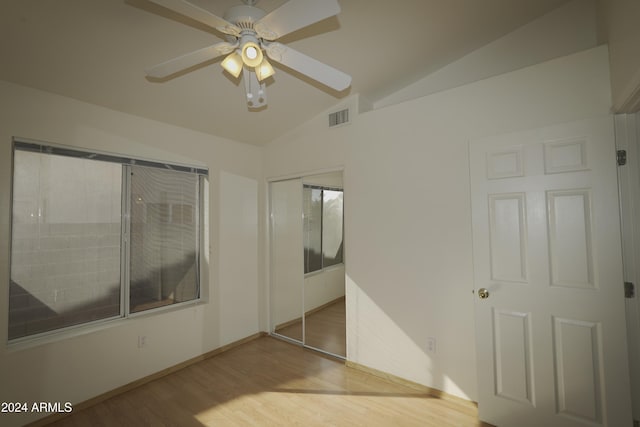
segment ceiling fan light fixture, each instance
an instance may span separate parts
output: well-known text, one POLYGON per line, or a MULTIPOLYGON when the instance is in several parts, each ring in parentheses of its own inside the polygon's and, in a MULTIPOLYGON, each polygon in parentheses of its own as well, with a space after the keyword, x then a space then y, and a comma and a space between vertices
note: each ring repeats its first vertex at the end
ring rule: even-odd
POLYGON ((263 56, 262 51, 260 47, 257 43, 250 41, 244 43, 242 47, 242 60, 244 64, 250 67, 256 67, 260 65, 263 60, 263 56))
POLYGON ((196 66, 224 56, 221 66, 230 75, 239 78, 242 72, 249 109, 258 110, 266 106, 266 80, 275 73, 273 68, 266 57, 283 65, 288 69, 299 73, 336 91, 343 91, 351 85, 351 76, 276 41, 288 34, 338 14, 340 10, 339 0, 280 0, 285 3, 268 13, 254 6, 258 0, 242 0, 245 4, 231 7, 222 18, 194 4, 189 0, 146 0, 228 35, 227 39, 159 64, 146 70, 147 75, 153 79, 169 79, 181 71, 187 72, 196 66))
POLYGON ((251 59, 252 60, 256 59, 258 55, 257 50, 254 46, 248 46, 245 53, 246 53, 247 58, 251 59))
POLYGON ((262 81, 267 78, 275 74, 275 72, 272 66, 267 60, 268 59, 264 58, 260 65, 255 68, 255 72, 257 77, 259 81, 262 81))
POLYGON ((225 70, 237 79, 242 71, 243 65, 243 61, 241 56, 237 52, 233 52, 227 56, 221 63, 221 65, 225 70))

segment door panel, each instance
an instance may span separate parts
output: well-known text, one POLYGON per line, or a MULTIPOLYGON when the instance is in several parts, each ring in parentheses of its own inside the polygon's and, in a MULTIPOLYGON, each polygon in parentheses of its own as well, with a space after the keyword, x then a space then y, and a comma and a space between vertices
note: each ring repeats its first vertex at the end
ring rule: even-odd
POLYGON ((501 427, 518 426, 631 426, 628 367, 626 349, 621 252, 614 142, 611 117, 604 117, 471 141, 470 154, 476 312, 476 330, 479 389, 479 413, 482 420, 501 427), (480 287, 488 290, 488 298, 480 300, 480 287))
POLYGON ((344 196, 342 171, 303 177, 304 191, 304 242, 308 260, 318 259, 315 268, 310 264, 304 279, 304 305, 305 317, 304 344, 308 347, 341 357, 346 357, 346 318, 344 249, 343 240, 343 208, 344 196))
POLYGON ((291 179, 293 180, 279 181, 270 183, 270 234, 271 252, 270 331, 299 342, 303 343, 303 284, 304 278, 302 240, 302 179, 291 179))
POLYGON ((496 372, 496 395, 526 404, 535 405, 533 400, 534 396, 531 344, 530 338, 531 334, 530 314, 505 310, 493 310, 495 366, 496 372))
POLYGON ((589 190, 547 191, 547 205, 549 209, 549 246, 551 265, 551 285, 587 288, 594 288, 591 231, 591 199, 589 190))
POLYGON ((526 250, 525 227, 525 216, 524 209, 525 197, 524 193, 501 195, 489 195, 490 244, 491 258, 491 278, 496 281, 526 282, 526 250))
POLYGON ((554 338, 554 353, 556 376, 556 409, 559 414, 572 418, 598 424, 602 424, 602 403, 603 395, 600 374, 603 367, 599 356, 602 351, 600 335, 600 324, 561 318, 554 318, 553 326, 554 338))

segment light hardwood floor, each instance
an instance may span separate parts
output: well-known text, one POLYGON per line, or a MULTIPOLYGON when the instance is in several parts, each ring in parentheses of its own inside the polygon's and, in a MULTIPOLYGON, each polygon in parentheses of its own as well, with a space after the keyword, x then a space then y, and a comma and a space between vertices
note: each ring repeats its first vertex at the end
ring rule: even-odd
POLYGON ((477 410, 473 404, 435 398, 413 388, 397 384, 357 369, 346 367, 344 363, 309 350, 269 337, 262 337, 85 409, 53 424, 55 426, 317 426, 366 426, 475 427, 484 425, 477 420, 477 410))
POLYGON ((346 312, 345 299, 343 298, 334 303, 310 315, 305 318, 305 344, 309 346, 323 350, 330 353, 346 357, 346 312))

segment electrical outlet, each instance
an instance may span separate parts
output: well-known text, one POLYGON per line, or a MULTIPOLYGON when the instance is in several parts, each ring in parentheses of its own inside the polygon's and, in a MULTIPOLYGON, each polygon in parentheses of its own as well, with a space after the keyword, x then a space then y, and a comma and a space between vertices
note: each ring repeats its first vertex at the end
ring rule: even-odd
POLYGON ((435 354, 436 352, 436 339, 433 337, 428 337, 427 340, 427 352, 435 354))
POLYGON ((138 336, 138 348, 142 348, 146 346, 147 342, 147 337, 145 336, 138 336))

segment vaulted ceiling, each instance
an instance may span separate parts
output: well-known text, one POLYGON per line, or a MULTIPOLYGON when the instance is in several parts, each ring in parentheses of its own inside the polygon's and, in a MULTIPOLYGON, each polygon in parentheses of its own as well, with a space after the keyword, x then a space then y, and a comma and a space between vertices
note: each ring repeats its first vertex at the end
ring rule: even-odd
MULTIPOLYGON (((341 98, 358 93, 370 101, 377 100, 564 4, 566 0, 340 0, 341 14, 290 34, 279 40, 297 50, 350 74, 353 78, 351 88, 338 94, 275 63, 276 73, 267 86, 268 107, 258 112, 247 109, 243 83, 227 75, 220 66, 220 59, 207 62, 164 82, 154 82, 147 79, 143 70, 150 66, 223 40, 225 35, 145 0, 3 0, 0 4, 0 79, 58 94, 128 113, 252 144, 264 144, 336 104, 341 98)), ((195 4, 221 17, 230 6, 241 4, 241 0, 190 0, 195 4)), ((256 5, 268 12, 283 4, 286 0, 260 0, 256 5)))

